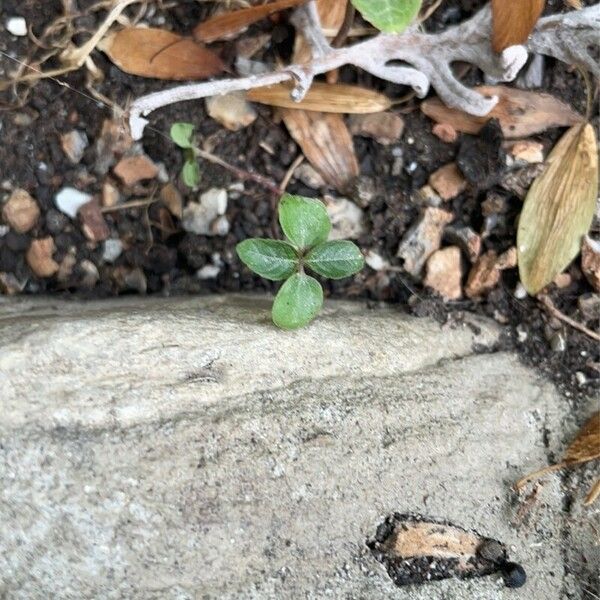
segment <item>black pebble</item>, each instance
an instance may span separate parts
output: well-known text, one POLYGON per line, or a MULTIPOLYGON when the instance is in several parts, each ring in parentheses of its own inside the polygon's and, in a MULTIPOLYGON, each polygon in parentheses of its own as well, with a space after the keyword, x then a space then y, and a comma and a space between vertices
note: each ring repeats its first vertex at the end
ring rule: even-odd
POLYGON ((525 584, 527 577, 525 570, 520 564, 512 562, 507 562, 502 565, 501 570, 506 587, 511 588, 520 588, 525 584))

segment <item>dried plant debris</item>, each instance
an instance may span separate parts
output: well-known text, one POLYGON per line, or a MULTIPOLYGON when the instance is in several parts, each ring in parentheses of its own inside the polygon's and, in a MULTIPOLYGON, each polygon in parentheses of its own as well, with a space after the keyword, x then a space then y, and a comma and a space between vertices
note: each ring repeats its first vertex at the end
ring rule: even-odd
MULTIPOLYGON (((600 458, 600 411, 595 413, 584 423, 574 441, 570 444, 565 453, 562 461, 545 467, 527 475, 515 483, 515 489, 519 491, 530 482, 538 479, 544 475, 567 467, 592 461, 600 458)), ((595 492, 598 484, 595 484, 586 499, 586 504, 590 504, 599 495, 595 492)))
POLYGON ((397 586, 416 585, 449 578, 457 578, 462 579, 485 576, 501 571, 507 587, 520 587, 525 583, 526 577, 525 572, 520 565, 508 561, 506 546, 499 541, 444 521, 426 518, 420 515, 395 513, 384 520, 377 529, 374 539, 366 543, 376 559, 384 565, 391 579, 397 586))

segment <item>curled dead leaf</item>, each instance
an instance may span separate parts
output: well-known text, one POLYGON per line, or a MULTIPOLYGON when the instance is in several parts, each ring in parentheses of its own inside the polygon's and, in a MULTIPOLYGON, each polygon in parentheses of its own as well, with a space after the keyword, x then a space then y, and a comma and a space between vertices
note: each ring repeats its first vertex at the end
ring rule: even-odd
POLYGON ((488 120, 494 118, 498 119, 505 138, 525 138, 544 131, 550 128, 570 126, 582 122, 584 118, 568 105, 549 94, 502 86, 479 86, 474 89, 485 96, 498 96, 499 101, 489 114, 484 117, 472 116, 461 110, 447 107, 437 96, 421 103, 421 111, 437 122, 449 125, 457 131, 476 135, 488 120))
POLYGON ((517 236, 518 264, 521 282, 530 295, 534 295, 553 280, 556 275, 562 272, 580 251, 583 237, 588 231, 594 215, 598 185, 598 161, 595 131, 591 125, 585 123, 574 126, 566 132, 553 149, 548 157, 545 170, 535 179, 526 197, 519 221, 517 236))
POLYGON ((359 174, 359 167, 354 151, 352 137, 341 116, 336 114, 297 110, 282 109, 282 118, 290 134, 302 150, 306 158, 319 173, 327 183, 342 192, 346 191, 351 183, 359 174))
POLYGON ((380 112, 389 109, 393 103, 384 95, 369 89, 351 85, 316 82, 312 84, 311 88, 301 102, 295 102, 290 95, 293 88, 293 83, 286 82, 281 84, 257 88, 248 91, 247 96, 249 100, 281 108, 347 114, 363 114, 380 112))
POLYGON ((493 50, 498 53, 511 46, 525 43, 541 14, 544 8, 545 0, 520 0, 516 1, 498 0, 492 0, 492 16, 493 20, 492 43, 493 50))
POLYGON ((200 23, 196 26, 193 32, 194 39, 206 43, 210 43, 219 40, 223 40, 230 39, 242 32, 250 25, 270 15, 283 10, 297 6, 306 2, 308 0, 277 0, 273 2, 219 14, 200 23))
MULTIPOLYGON (((545 467, 527 475, 515 483, 515 489, 520 490, 531 481, 535 480, 548 473, 556 471, 568 466, 584 463, 596 459, 600 458, 600 410, 589 418, 582 427, 575 439, 567 449, 562 461, 556 464, 545 467)), ((585 500, 586 504, 590 504, 600 495, 599 482, 596 482, 585 500)))
POLYGON ((192 40, 169 31, 155 28, 126 28, 103 39, 98 47, 105 53, 116 66, 128 73, 144 77, 171 80, 191 80, 208 78, 224 71, 224 64, 216 54, 192 40))

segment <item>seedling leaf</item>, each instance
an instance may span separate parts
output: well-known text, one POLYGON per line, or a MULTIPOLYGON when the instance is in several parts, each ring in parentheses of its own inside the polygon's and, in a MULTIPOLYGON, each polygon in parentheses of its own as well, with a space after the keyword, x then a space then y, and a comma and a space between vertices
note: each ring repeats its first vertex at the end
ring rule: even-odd
POLYGON ((289 194, 284 194, 279 204, 279 221, 285 235, 298 249, 307 249, 326 240, 331 229, 331 224, 324 204, 318 200, 289 194))
POLYGON ((400 33, 414 20, 418 13, 422 4, 422 0, 351 0, 352 3, 365 19, 371 23, 381 31, 389 33, 400 33))
POLYGON ((582 238, 589 230, 594 214, 598 184, 598 162, 595 131, 590 124, 578 124, 565 133, 550 153, 545 171, 534 181, 526 197, 519 221, 517 241, 519 272, 522 284, 530 295, 535 295, 565 269, 581 249, 582 238))
POLYGON ((192 139, 194 131, 194 124, 183 122, 177 122, 172 125, 170 131, 170 135, 175 144, 184 149, 192 148, 193 144, 192 139))
POLYGON ((198 163, 193 159, 188 159, 184 164, 182 171, 182 179, 185 184, 186 185, 191 188, 195 188, 199 185, 201 177, 198 163))
POLYGON ((363 268, 364 264, 364 259, 362 254, 357 246, 353 242, 345 240, 338 240, 321 243, 314 247, 308 254, 305 261, 308 267, 320 275, 333 279, 340 279, 355 274, 363 268))
POLYGON ((323 303, 323 292, 319 283, 313 278, 305 274, 293 274, 281 287, 275 299, 272 310, 272 317, 275 324, 279 327, 286 330, 296 329, 309 323, 319 312, 323 303))
POLYGON ((298 268, 298 257, 293 247, 286 242, 278 240, 262 239, 253 238, 245 240, 237 244, 236 251, 239 257, 245 265, 262 277, 275 281, 286 279, 296 272, 298 268))

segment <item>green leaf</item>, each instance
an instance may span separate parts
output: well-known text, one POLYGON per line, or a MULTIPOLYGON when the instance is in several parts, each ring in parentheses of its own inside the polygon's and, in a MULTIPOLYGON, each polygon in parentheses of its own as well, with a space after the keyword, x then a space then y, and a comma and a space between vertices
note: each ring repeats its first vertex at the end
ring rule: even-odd
POLYGON ((245 240, 237 244, 236 251, 242 262, 252 270, 264 278, 276 281, 288 278, 298 270, 298 257, 294 248, 286 242, 278 240, 262 239, 255 238, 245 240))
POLYGON ((182 177, 183 181, 187 186, 191 188, 195 188, 199 185, 201 177, 199 165, 195 159, 191 159, 185 161, 182 171, 182 177))
POLYGON ((594 214, 598 189, 598 160, 595 130, 589 123, 583 123, 574 126, 565 133, 552 150, 545 163, 545 169, 536 179, 528 191, 519 220, 517 235, 517 249, 520 280, 529 294, 535 295, 564 270, 580 251, 583 237, 589 230, 594 214))
POLYGON ((308 267, 320 275, 333 279, 340 279, 355 274, 363 268, 364 264, 364 258, 358 247, 352 241, 330 241, 319 244, 312 249, 306 257, 305 262, 308 267))
POLYGON ((422 4, 422 0, 350 0, 355 8, 360 12, 363 17, 381 31, 389 33, 401 33, 417 16, 422 4))
POLYGON ((192 140, 194 132, 194 125, 190 123, 180 122, 172 124, 170 131, 170 135, 175 144, 184 149, 193 147, 193 143, 192 140))
POLYGON ((272 310, 272 317, 275 324, 279 327, 287 330, 296 329, 309 323, 319 312, 323 303, 323 291, 318 281, 305 274, 293 274, 281 287, 275 299, 272 310))
POLYGON ((331 229, 331 224, 324 204, 318 200, 284 193, 279 204, 279 220, 284 233, 293 244, 300 249, 306 249, 326 240, 331 229))

